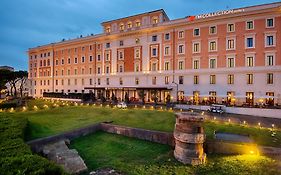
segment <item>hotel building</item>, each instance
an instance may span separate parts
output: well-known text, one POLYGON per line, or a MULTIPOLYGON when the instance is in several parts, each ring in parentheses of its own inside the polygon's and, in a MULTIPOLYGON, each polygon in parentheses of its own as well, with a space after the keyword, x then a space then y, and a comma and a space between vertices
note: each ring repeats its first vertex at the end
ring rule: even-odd
POLYGON ((109 99, 113 94, 123 101, 125 94, 138 100, 140 91, 144 92, 146 101, 150 101, 155 94, 160 102, 164 102, 169 93, 172 100, 190 101, 194 103, 209 102, 223 102, 239 104, 246 103, 251 105, 261 102, 272 104, 281 103, 281 3, 268 4, 228 10, 171 20, 162 9, 114 20, 103 22, 103 33, 49 44, 28 49, 29 61, 29 77, 31 84, 30 95, 36 97, 42 97, 44 92, 83 93, 93 92, 98 96, 102 95, 109 99))

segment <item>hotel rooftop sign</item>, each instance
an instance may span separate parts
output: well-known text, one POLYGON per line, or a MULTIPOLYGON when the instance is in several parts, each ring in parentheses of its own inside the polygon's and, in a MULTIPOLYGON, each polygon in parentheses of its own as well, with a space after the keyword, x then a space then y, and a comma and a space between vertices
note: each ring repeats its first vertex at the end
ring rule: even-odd
POLYGON ((195 16, 190 16, 188 17, 188 21, 192 21, 196 19, 204 19, 206 18, 219 16, 231 14, 241 13, 245 11, 245 9, 233 9, 229 10, 226 10, 215 12, 204 14, 199 15, 195 16))

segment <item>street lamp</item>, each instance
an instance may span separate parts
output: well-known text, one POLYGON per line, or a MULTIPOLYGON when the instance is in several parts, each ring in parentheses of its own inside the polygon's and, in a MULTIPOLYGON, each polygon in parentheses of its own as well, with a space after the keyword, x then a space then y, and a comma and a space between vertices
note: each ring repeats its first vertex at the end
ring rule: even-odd
POLYGON ((178 84, 177 83, 173 81, 172 83, 176 85, 177 89, 176 92, 176 96, 177 102, 178 104, 178 84))

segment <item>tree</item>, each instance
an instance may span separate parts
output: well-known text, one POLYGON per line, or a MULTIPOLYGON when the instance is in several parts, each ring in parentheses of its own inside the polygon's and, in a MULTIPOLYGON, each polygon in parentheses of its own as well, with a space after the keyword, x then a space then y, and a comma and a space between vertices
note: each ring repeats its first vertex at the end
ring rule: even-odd
POLYGON ((23 96, 23 91, 24 85, 26 82, 28 78, 28 72, 26 71, 19 71, 15 73, 18 75, 16 75, 18 79, 18 80, 20 83, 20 95, 22 99, 23 96))
POLYGON ((12 72, 9 70, 2 69, 1 71, 0 69, 0 90, 5 89, 7 89, 6 85, 8 81, 8 78, 12 72))
POLYGON ((145 104, 145 98, 146 94, 144 90, 140 90, 138 93, 138 95, 142 101, 143 105, 145 104))

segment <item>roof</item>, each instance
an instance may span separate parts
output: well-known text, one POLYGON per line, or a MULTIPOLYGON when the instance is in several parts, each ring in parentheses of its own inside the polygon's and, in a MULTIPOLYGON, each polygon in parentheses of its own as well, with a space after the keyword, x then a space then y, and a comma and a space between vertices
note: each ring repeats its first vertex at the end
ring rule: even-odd
POLYGON ((142 15, 154 13, 158 12, 162 12, 165 16, 165 17, 169 19, 169 18, 164 10, 165 9, 160 9, 152 11, 142 13, 129 16, 121 18, 116 19, 103 22, 100 24, 105 24, 111 22, 120 20, 133 17, 142 15))

